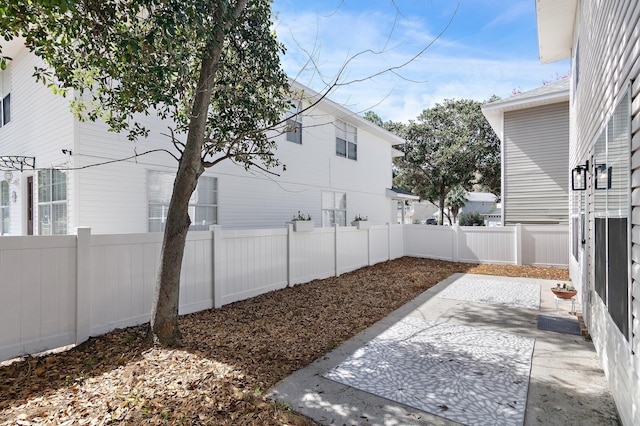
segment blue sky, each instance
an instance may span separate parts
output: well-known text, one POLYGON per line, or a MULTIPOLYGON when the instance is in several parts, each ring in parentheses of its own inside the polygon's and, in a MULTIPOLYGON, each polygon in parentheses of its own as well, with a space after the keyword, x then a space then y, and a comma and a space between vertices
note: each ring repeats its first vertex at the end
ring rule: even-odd
POLYGON ((328 83, 334 81, 347 59, 364 52, 349 62, 339 79, 340 84, 358 80, 404 63, 430 44, 429 48, 410 64, 392 73, 388 72, 365 81, 337 87, 329 97, 355 112, 376 111, 384 120, 405 121, 416 118, 421 111, 447 99, 471 98, 482 101, 494 94, 503 98, 511 96, 513 89, 528 90, 569 72, 569 61, 545 65, 539 63, 534 0, 376 0, 274 0, 275 30, 288 51, 281 61, 289 76, 318 91, 323 91, 328 83))

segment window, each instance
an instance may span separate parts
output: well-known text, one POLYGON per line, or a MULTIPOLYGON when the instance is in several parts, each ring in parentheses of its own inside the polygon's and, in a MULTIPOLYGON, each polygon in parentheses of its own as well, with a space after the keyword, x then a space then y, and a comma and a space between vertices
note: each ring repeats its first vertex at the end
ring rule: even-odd
POLYGON ((593 152, 593 163, 590 167, 593 177, 592 190, 594 221, 594 287, 602 302, 607 306, 610 317, 627 340, 630 339, 631 322, 629 264, 629 207, 630 185, 630 106, 628 91, 617 107, 596 141, 593 152), (601 176, 596 185, 597 174, 606 171, 606 176, 601 176))
MULTIPOLYGON (((155 171, 148 171, 148 178, 147 186, 148 194, 148 228, 149 232, 160 232, 164 231, 166 222, 167 214, 175 177, 174 173, 155 171)), ((189 216, 191 220, 190 230, 208 230, 210 225, 217 225, 217 179, 212 177, 204 176, 200 176, 196 189, 192 195, 189 204, 189 216)))
POLYGON ((0 184, 0 235, 4 235, 9 233, 10 220, 9 201, 9 184, 5 181, 1 181, 0 184))
POLYGON ((329 191, 322 191, 322 212, 323 216, 322 221, 323 226, 332 226, 335 224, 346 226, 346 193, 329 191))
POLYGON ((38 171, 38 225, 39 235, 60 235, 67 234, 67 177, 65 171, 53 169, 38 171))
POLYGON ((357 128, 342 121, 337 120, 335 124, 336 132, 336 155, 354 160, 357 160, 357 128))
POLYGON ((297 106, 293 106, 287 113, 286 128, 286 140, 292 142, 299 144, 302 144, 302 116, 298 113, 300 110, 298 103, 297 106))
POLYGON ((8 65, 6 69, 0 72, 0 100, 1 98, 0 107, 0 127, 9 123, 11 119, 10 106, 11 102, 11 98, 10 94, 11 90, 11 82, 10 65, 8 65))

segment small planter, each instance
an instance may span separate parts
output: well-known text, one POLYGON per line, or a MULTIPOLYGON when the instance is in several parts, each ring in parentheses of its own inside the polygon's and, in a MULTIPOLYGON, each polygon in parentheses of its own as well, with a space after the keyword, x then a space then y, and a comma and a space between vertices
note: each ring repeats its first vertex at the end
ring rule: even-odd
POLYGON ((558 298, 563 299, 570 299, 576 295, 578 291, 574 290, 566 290, 562 291, 555 288, 551 288, 551 290, 558 298))
POLYGON ((359 229, 368 229, 370 226, 370 222, 367 220, 359 220, 357 221, 352 221, 351 224, 352 226, 356 226, 358 230, 359 229))
POLYGON ((313 231, 314 227, 314 222, 310 220, 295 220, 293 221, 292 221, 295 233, 296 232, 309 232, 313 231))

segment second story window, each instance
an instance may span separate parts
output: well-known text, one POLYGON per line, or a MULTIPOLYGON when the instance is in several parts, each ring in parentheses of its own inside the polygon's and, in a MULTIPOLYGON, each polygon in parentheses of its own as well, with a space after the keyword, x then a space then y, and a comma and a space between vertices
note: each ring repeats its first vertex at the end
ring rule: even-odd
POLYGON ((0 127, 10 122, 11 118, 11 79, 10 64, 4 71, 0 71, 0 127))
POLYGON ((337 120, 335 123, 336 133, 336 155, 357 161, 357 128, 345 122, 337 120))
POLYGON ((287 141, 293 142, 298 144, 302 144, 302 117, 299 113, 300 110, 299 105, 294 106, 287 112, 286 129, 286 137, 287 141))

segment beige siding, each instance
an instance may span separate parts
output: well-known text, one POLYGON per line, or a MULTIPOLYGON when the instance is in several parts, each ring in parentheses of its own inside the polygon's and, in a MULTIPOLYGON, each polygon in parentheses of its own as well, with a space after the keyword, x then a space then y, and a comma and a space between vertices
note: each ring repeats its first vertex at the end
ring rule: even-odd
MULTIPOLYGON (((573 78, 575 83, 572 101, 571 166, 582 163, 593 155, 596 140, 632 81, 637 81, 632 85, 631 96, 632 106, 631 110, 632 134, 630 166, 625 169, 631 180, 631 215, 624 214, 625 206, 620 206, 624 216, 628 216, 631 221, 631 244, 630 251, 632 332, 631 343, 626 341, 611 319, 604 305, 593 291, 593 244, 589 247, 588 258, 589 284, 582 287, 590 289, 591 298, 587 292, 584 300, 591 301, 591 306, 585 305, 590 321, 589 328, 603 363, 623 424, 640 424, 640 276, 640 178, 640 86, 637 82, 640 69, 640 1, 585 1, 579 2, 578 21, 574 51, 578 50, 578 60, 576 65, 575 52, 573 78)), ((592 194, 589 198, 589 233, 592 243, 594 231, 594 204, 596 200, 592 194)), ((582 280, 579 276, 571 277, 575 280, 582 280)))
POLYGON ((566 223, 568 219, 568 174, 567 167, 569 155, 569 102, 560 103, 504 113, 504 192, 503 216, 505 224, 526 223, 532 224, 539 223, 566 223))

